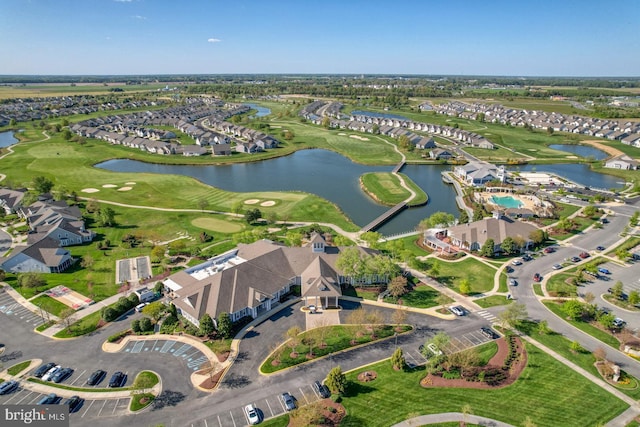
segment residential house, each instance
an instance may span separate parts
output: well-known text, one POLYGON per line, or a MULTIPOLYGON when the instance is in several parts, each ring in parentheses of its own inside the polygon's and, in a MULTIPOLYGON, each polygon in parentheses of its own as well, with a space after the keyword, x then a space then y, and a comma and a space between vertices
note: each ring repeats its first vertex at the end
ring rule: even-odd
POLYGON ((613 157, 606 161, 604 167, 608 168, 630 170, 634 170, 638 168, 638 162, 634 160, 625 154, 613 157))
POLYGON ((6 272, 19 273, 29 272, 46 273, 56 273, 64 271, 72 265, 73 261, 69 251, 60 247, 57 241, 50 238, 46 237, 28 246, 17 246, 11 253, 9 257, 0 259, 0 268, 6 272))
POLYGON ((4 209, 6 214, 11 214, 16 213, 17 209, 21 208, 21 203, 24 196, 26 192, 26 189, 13 190, 6 188, 0 188, 0 208, 4 209))

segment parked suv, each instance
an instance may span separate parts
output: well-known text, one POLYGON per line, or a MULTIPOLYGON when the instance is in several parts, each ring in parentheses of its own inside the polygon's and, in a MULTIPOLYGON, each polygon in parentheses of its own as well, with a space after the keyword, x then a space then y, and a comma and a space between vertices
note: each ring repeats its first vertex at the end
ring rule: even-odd
POLYGON ((490 339, 495 339, 499 338, 499 335, 489 327, 482 327, 481 329, 480 327, 480 332, 486 337, 490 339))
POLYGON ((59 383, 63 381, 73 374, 73 369, 71 368, 66 367, 59 370, 51 377, 51 380, 55 383, 59 383))
POLYGON ((287 392, 286 392, 281 395, 281 396, 284 406, 287 411, 291 411, 296 409, 296 405, 295 400, 291 394, 287 392))
POLYGON ((0 386, 0 395, 2 395, 10 393, 17 389, 19 384, 18 381, 14 380, 10 380, 10 381, 3 382, 0 386))
POLYGON ((126 382, 126 375, 120 371, 116 371, 112 376, 109 382, 109 387, 113 388, 118 387, 122 387, 126 382))
POLYGON ((315 381, 313 385, 313 386, 315 390, 322 398, 326 398, 330 397, 330 392, 327 386, 323 384, 319 381, 315 381))
POLYGON ((48 362, 50 363, 44 364, 42 365, 35 370, 33 374, 35 377, 40 378, 44 375, 52 368, 56 366, 56 363, 52 362, 48 362))
POLYGON ((97 370, 91 374, 86 383, 92 386, 98 384, 103 380, 107 373, 103 370, 97 370))

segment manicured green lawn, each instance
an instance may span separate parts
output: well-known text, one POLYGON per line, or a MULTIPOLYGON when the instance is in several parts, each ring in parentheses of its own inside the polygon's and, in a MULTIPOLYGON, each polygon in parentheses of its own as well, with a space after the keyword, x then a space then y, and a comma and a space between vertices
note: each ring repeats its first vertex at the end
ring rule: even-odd
POLYGON ((493 288, 495 269, 471 257, 466 257, 460 261, 450 262, 438 261, 439 273, 435 279, 460 292, 459 287, 460 281, 464 279, 468 280, 471 286, 471 295, 482 293, 489 291, 493 288))
POLYGON ((152 393, 138 393, 133 395, 130 401, 130 411, 134 412, 142 409, 146 407, 152 403, 155 397, 152 393), (143 403, 143 399, 145 400, 143 403))
POLYGON ((96 330, 101 319, 101 315, 100 311, 97 311, 81 319, 77 322, 70 325, 70 328, 66 328, 60 331, 53 336, 59 338, 71 338, 76 337, 90 333, 96 330))
MULTIPOLYGON (((384 299, 385 302, 396 304, 400 304, 411 307, 422 308, 430 308, 439 305, 436 301, 436 299, 441 293, 426 285, 415 286, 411 291, 403 295, 398 299, 389 296, 384 299)), ((453 303, 453 300, 449 301, 453 303)))
MULTIPOLYGON (((399 177, 389 172, 372 172, 364 174, 360 178, 360 182, 365 192, 374 200, 384 205, 393 206, 408 199, 410 195, 409 191, 402 186, 399 177)), ((426 196, 421 189, 418 195, 422 194, 423 203, 426 202, 426 196)), ((404 175, 403 177, 406 184, 410 183, 413 181, 404 175)))
POLYGON ((415 193, 414 197, 409 201, 408 205, 409 207, 416 206, 420 206, 426 204, 428 201, 428 194, 412 180, 408 176, 404 174, 400 173, 406 185, 410 187, 415 193))
MULTIPOLYGON (((591 352, 576 352, 571 349, 571 341, 563 335, 553 332, 546 334, 540 334, 537 329, 538 323, 530 321, 524 321, 519 327, 520 330, 535 340, 557 352, 567 359, 575 363, 582 368, 599 378, 601 377, 597 369, 593 364, 597 361, 591 352)), ((624 393, 635 399, 640 399, 640 386, 633 389, 625 387, 617 387, 624 393)), ((632 381, 637 385, 638 383, 636 379, 632 377, 632 381)))
POLYGON ((388 426, 408 418, 422 414, 449 412, 460 412, 463 405, 469 404, 475 414, 522 426, 527 415, 539 426, 581 427, 606 422, 626 410, 626 404, 554 359, 530 345, 526 345, 528 353, 528 364, 520 378, 512 385, 504 388, 489 390, 442 388, 423 388, 418 384, 425 375, 425 371, 421 369, 409 372, 395 372, 387 361, 369 367, 365 370, 374 370, 378 375, 376 380, 366 383, 359 383, 355 377, 363 370, 357 370, 346 375, 352 384, 343 402, 348 414, 340 426, 388 426), (589 401, 589 405, 579 405, 575 403, 589 401))
POLYGON ((474 348, 478 353, 480 362, 480 366, 485 366, 493 356, 497 353, 498 347, 497 343, 495 341, 491 341, 474 348))
MULTIPOLYGON (((558 218, 567 217, 578 211, 582 207, 574 205, 558 202, 554 202, 558 208, 560 208, 557 214, 558 218)), ((550 225, 558 221, 557 219, 549 218, 542 218, 541 221, 543 225, 550 225)))
POLYGON ((263 421, 260 425, 264 427, 287 427, 289 423, 289 414, 283 414, 283 415, 263 421))
POLYGON ((508 292, 508 286, 507 281, 508 277, 507 273, 503 270, 500 275, 499 280, 499 285, 498 292, 508 292))
POLYGON ((28 360, 15 365, 14 365, 9 368, 8 367, 7 373, 10 375, 15 375, 27 368, 31 363, 31 362, 32 361, 28 360))
POLYGON ((36 331, 41 332, 55 324, 55 322, 53 321, 49 321, 39 325, 36 329, 36 331))
POLYGON ((416 256, 425 256, 431 253, 421 248, 417 243, 423 236, 419 234, 417 235, 413 235, 401 238, 402 239, 394 239, 394 241, 401 241, 404 246, 402 250, 406 251, 411 255, 416 256))
MULTIPOLYGON (((298 336, 298 343, 295 347, 297 358, 291 358, 292 349, 289 345, 290 341, 284 344, 271 354, 261 366, 260 371, 264 373, 270 373, 303 363, 309 360, 306 356, 311 352, 307 339, 313 336, 313 352, 314 358, 325 356, 348 348, 392 336, 396 333, 395 326, 387 325, 377 325, 374 339, 370 329, 364 325, 337 325, 323 328, 318 328, 302 333, 298 336), (272 363, 275 358, 274 354, 279 356, 279 363, 275 365, 272 363), (324 347, 319 346, 320 339, 325 343, 324 347)), ((411 326, 401 326, 403 332, 410 330, 411 326)))
POLYGON ((61 312, 69 308, 68 306, 52 298, 47 295, 41 295, 30 301, 35 305, 52 314, 56 316, 59 316, 61 312))
POLYGON ((621 343, 612 335, 588 323, 580 321, 570 320, 562 310, 561 305, 557 303, 545 300, 544 305, 548 308, 555 314, 574 326, 604 343, 616 349, 617 350, 621 343))
POLYGON ((485 308, 510 304, 514 301, 512 300, 508 300, 505 296, 501 295, 493 295, 488 297, 477 299, 473 301, 482 307, 485 308))
POLYGON ((577 296, 577 287, 566 282, 566 280, 576 276, 574 274, 564 272, 554 275, 547 281, 546 286, 547 291, 553 296, 568 296, 573 297, 577 296))
POLYGON ((544 292, 542 290, 542 285, 539 283, 534 283, 533 286, 534 294, 538 296, 544 296, 544 292))

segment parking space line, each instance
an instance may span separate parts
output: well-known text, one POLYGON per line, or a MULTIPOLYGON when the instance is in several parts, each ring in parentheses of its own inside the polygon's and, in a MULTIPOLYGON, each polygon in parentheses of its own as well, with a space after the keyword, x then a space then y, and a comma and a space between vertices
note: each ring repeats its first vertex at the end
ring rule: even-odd
POLYGON ((99 411, 97 415, 98 417, 101 416, 102 411, 106 405, 107 404, 107 400, 105 400, 103 404, 103 405, 99 411))
POLYGON ((36 404, 34 403, 41 399, 44 394, 42 394, 38 393, 38 394, 34 399, 29 402, 29 404, 36 404))
POLYGON ((306 402, 307 405, 309 403, 308 399, 307 399, 305 394, 301 388, 300 387, 298 388, 300 392, 304 398, 306 402))
POLYGON ((85 418, 84 417, 90 409, 95 402, 97 400, 92 400, 90 404, 86 409, 84 413, 82 414, 81 418, 85 418))
POLYGON ((476 343, 467 337, 467 335, 466 334, 462 336, 469 342, 471 346, 476 345, 476 343))
POLYGON ((223 427, 221 421, 220 417, 218 414, 217 416, 219 423, 220 427, 223 427))
POLYGON ((234 427, 237 427, 236 424, 235 420, 231 411, 230 410, 230 414, 234 427))
POLYGON ((208 423, 207 423, 206 419, 204 419, 205 427, 208 427, 208 423))
POLYGON ((265 403, 266 402, 272 417, 275 416, 275 415, 269 403, 268 399, 265 399, 265 403))
POLYGON ((82 376, 86 371, 87 370, 83 370, 70 385, 74 385, 82 376))
POLYGON ((115 405, 114 404, 114 408, 112 412, 112 415, 114 415, 120 401, 120 399, 118 398, 115 405))
POLYGON ((14 399, 18 397, 22 391, 26 391, 27 390, 21 389, 12 396, 6 401, 5 400, 4 404, 8 404, 14 399))
POLYGON ((27 395, 17 402, 17 404, 19 404, 28 397, 35 392, 31 391, 27 394, 27 395))

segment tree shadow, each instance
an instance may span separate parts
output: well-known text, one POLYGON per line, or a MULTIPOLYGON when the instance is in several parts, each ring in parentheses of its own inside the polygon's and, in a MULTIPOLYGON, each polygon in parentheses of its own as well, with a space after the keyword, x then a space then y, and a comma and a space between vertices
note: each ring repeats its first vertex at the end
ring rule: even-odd
POLYGON ((233 374, 227 375, 221 385, 223 388, 236 389, 242 388, 247 386, 251 384, 251 381, 248 376, 244 375, 235 374, 231 373, 233 374))
POLYGON ((169 390, 165 390, 157 396, 154 400, 152 404, 152 410, 157 410, 161 409, 165 407, 171 407, 175 406, 184 400, 186 396, 183 393, 169 390))

